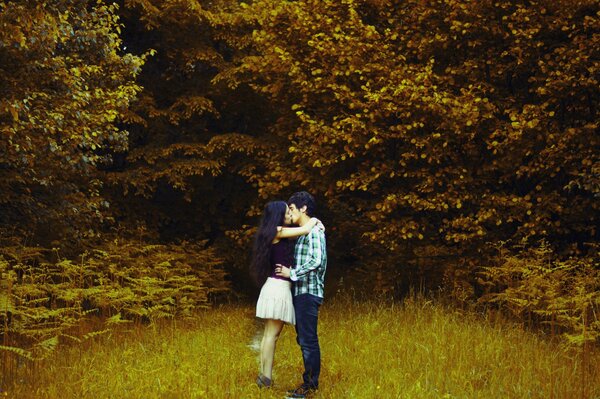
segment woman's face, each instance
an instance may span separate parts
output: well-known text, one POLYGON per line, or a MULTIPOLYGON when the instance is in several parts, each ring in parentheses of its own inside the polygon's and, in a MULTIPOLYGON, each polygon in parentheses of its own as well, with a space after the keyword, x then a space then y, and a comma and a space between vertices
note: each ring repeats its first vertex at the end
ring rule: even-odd
POLYGON ((284 219, 284 224, 287 225, 291 225, 292 223, 292 213, 289 207, 287 205, 284 219))

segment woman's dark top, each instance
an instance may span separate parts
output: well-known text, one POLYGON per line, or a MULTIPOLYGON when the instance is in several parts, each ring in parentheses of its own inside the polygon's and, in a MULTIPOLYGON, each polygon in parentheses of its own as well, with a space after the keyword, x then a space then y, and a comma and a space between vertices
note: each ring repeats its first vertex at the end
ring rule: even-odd
POLYGON ((287 239, 282 239, 276 243, 271 245, 270 262, 272 268, 272 272, 270 277, 288 281, 292 281, 288 278, 280 277, 275 274, 275 270, 276 264, 281 264, 287 267, 293 267, 294 262, 293 255, 291 248, 290 243, 287 239))

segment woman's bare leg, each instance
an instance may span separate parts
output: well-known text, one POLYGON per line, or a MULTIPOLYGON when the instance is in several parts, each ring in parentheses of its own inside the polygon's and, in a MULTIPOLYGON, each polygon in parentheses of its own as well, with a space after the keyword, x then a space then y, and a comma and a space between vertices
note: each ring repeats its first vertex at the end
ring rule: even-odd
POLYGON ((265 327, 263 337, 261 342, 260 359, 261 366, 260 370, 262 375, 272 380, 272 374, 274 354, 277 340, 284 326, 284 321, 268 319, 265 322, 265 327))

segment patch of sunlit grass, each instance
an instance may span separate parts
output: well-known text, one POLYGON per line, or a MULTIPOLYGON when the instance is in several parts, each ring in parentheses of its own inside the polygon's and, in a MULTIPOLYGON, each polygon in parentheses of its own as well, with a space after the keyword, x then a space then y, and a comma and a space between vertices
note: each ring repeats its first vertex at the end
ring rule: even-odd
MULTIPOLYGON (((405 301, 401 304, 354 303, 349 299, 336 299, 323 304, 319 324, 323 365, 320 388, 317 398, 563 398, 600 398, 600 375, 597 368, 589 371, 582 389, 582 364, 579 358, 562 348, 509 324, 494 324, 480 318, 422 299, 405 301)), ((286 326, 279 341, 275 359, 274 388, 260 391, 254 384, 258 367, 257 354, 252 348, 260 332, 260 324, 255 321, 252 307, 225 306, 199 313, 193 323, 165 323, 152 327, 132 327, 129 333, 120 332, 99 338, 82 350, 77 347, 63 349, 52 359, 38 366, 36 372, 9 391, 9 397, 27 398, 281 398, 287 389, 295 387, 301 380, 302 363, 293 328, 286 326)), ((588 362, 595 368, 600 359, 597 355, 588 362)))

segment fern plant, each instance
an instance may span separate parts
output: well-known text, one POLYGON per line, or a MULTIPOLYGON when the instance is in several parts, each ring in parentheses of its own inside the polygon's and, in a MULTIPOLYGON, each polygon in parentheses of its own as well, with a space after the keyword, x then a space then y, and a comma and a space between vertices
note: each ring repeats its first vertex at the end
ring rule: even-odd
POLYGON ((3 378, 8 379, 15 373, 17 362, 40 360, 53 353, 62 342, 82 343, 109 331, 119 324, 129 322, 153 322, 165 318, 192 318, 196 309, 209 306, 210 297, 230 290, 219 256, 215 256, 214 249, 204 249, 205 242, 159 245, 124 239, 113 239, 100 248, 84 252, 75 259, 62 259, 57 248, 52 250, 20 246, 0 248, 0 311, 2 366, 3 378), (101 323, 89 323, 92 317, 99 319, 101 323))
POLYGON ((487 288, 487 293, 480 298, 481 303, 499 304, 517 318, 530 326, 534 324, 549 326, 552 334, 557 333, 571 346, 584 346, 588 343, 600 341, 600 271, 597 257, 592 256, 566 259, 560 259, 546 243, 542 242, 539 246, 524 249, 516 255, 504 247, 500 247, 499 261, 498 265, 483 268, 479 282, 487 288))

